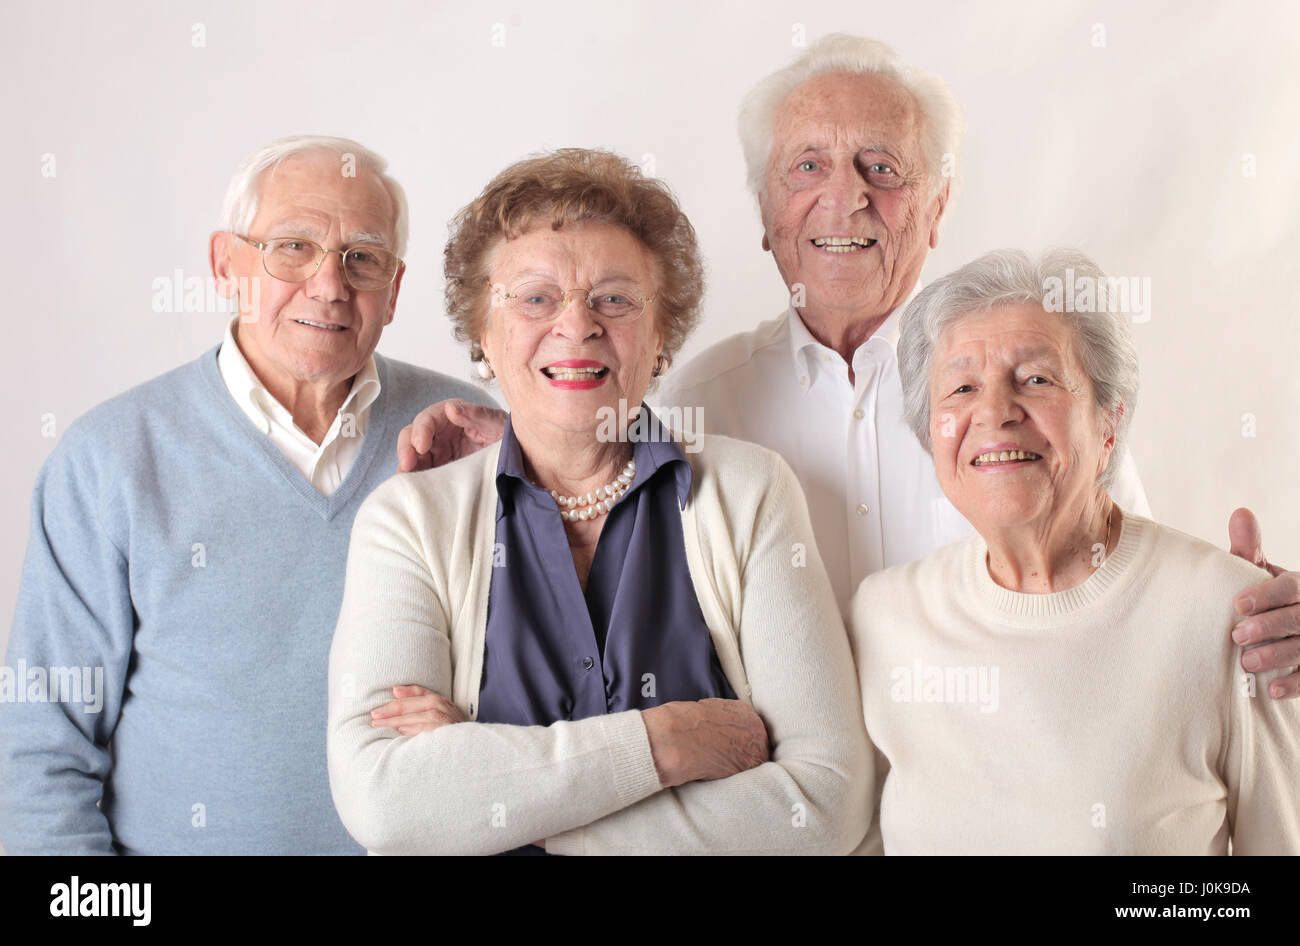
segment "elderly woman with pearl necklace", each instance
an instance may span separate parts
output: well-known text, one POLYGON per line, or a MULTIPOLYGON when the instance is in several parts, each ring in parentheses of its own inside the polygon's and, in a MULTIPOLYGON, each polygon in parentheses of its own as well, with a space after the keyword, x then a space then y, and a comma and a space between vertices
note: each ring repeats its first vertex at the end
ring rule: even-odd
POLYGON ((375 492, 356 517, 341 614, 331 654, 328 754, 332 789, 344 826, 377 853, 847 853, 867 832, 871 767, 847 636, 817 550, 799 484, 782 458, 756 445, 705 435, 689 454, 641 403, 653 379, 665 371, 697 319, 704 283, 694 232, 667 188, 611 153, 570 149, 524 160, 506 169, 455 219, 445 255, 448 311, 483 380, 495 379, 511 413, 501 443, 435 469, 397 476, 375 492), (620 416, 619 437, 601 434, 610 411, 620 416))

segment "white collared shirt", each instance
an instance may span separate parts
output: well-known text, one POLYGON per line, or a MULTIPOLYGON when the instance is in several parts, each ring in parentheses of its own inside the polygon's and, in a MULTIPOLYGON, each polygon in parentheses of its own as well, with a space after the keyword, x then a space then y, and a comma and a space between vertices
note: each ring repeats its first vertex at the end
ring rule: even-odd
MULTIPOLYGON (((853 354, 854 384, 849 384, 847 367, 838 353, 816 340, 794 308, 748 332, 723 339, 665 378, 661 388, 647 396, 653 405, 700 409, 703 431, 757 442, 783 455, 803 486, 816 539, 842 611, 847 615, 853 593, 865 577, 882 569, 918 559, 975 531, 939 488, 933 461, 905 422, 896 351, 901 313, 918 291, 918 287, 853 354)), ((1150 509, 1130 453, 1125 451, 1111 495, 1123 510, 1150 517, 1150 509)))
POLYGON ((348 395, 319 446, 296 425, 289 410, 273 397, 253 372, 235 340, 234 329, 239 317, 235 316, 227 326, 225 338, 218 354, 218 365, 222 378, 235 401, 254 424, 295 467, 325 496, 331 495, 343 481, 359 453, 366 430, 371 406, 381 391, 373 354, 355 377, 348 395))

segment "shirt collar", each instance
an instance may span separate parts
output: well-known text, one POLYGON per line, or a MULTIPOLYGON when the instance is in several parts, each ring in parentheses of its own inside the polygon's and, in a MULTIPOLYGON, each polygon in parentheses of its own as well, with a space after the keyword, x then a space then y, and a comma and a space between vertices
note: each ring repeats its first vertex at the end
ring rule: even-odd
MULTIPOLYGON (((234 329, 240 318, 237 314, 227 325, 223 342, 218 353, 218 367, 227 387, 242 409, 256 421, 258 416, 269 420, 272 413, 277 410, 284 416, 290 416, 288 410, 274 398, 257 377, 239 347, 235 338, 234 329)), ((355 415, 366 411, 379 396, 381 386, 373 353, 354 378, 349 393, 338 413, 350 412, 355 415)))
MULTIPOLYGON (((636 421, 629 425, 629 439, 645 434, 647 438, 633 440, 633 457, 636 462, 636 471, 628 492, 636 491, 660 469, 671 464, 679 506, 684 509, 689 499, 692 483, 692 473, 690 464, 681 445, 673 438, 671 430, 660 422, 647 405, 640 407, 645 422, 636 421)), ((509 414, 501 444, 496 477, 499 497, 504 498, 508 481, 513 480, 537 494, 549 497, 549 493, 529 480, 524 471, 522 453, 513 429, 513 417, 509 414)), ((498 519, 505 510, 499 506, 498 519)))
MULTIPOLYGON (((791 347, 792 365, 796 378, 811 380, 815 363, 823 358, 838 359, 839 355, 834 350, 823 344, 814 337, 795 308, 791 305, 787 310, 791 347)), ((901 317, 906 308, 921 290, 921 285, 918 281, 906 298, 892 310, 878 329, 858 349, 853 356, 856 365, 859 355, 874 344, 884 343, 891 352, 895 352, 900 334, 901 317)), ((810 386, 802 383, 805 390, 810 386)))

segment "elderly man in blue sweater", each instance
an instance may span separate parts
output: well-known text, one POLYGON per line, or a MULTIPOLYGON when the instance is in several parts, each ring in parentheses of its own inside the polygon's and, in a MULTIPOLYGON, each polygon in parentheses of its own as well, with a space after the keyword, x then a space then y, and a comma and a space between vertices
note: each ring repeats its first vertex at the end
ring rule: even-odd
POLYGON ((0 699, 0 839, 9 853, 363 854, 341 824, 331 798, 325 763, 326 664, 340 602, 351 525, 361 501, 390 474, 399 430, 423 405, 452 396, 490 404, 472 385, 374 354, 383 329, 394 317, 407 235, 406 198, 378 155, 345 139, 301 137, 275 141, 246 158, 229 186, 221 230, 210 237, 210 259, 217 285, 240 306, 221 344, 191 362, 100 405, 70 427, 38 475, 31 531, 0 699))

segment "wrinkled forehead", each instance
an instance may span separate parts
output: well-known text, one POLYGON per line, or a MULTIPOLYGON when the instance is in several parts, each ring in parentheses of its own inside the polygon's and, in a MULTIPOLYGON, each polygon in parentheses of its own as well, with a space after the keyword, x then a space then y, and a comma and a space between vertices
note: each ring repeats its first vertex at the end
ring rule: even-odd
POLYGON ((647 282, 654 279, 656 267, 654 256, 632 232, 619 225, 599 220, 568 221, 556 230, 547 219, 539 219, 514 237, 500 236, 489 250, 485 260, 489 272, 505 277, 546 276, 557 278, 576 274, 588 278, 621 278, 647 282))
POLYGON ((951 369, 965 369, 994 364, 1017 364, 1031 362, 1050 362, 1064 369, 1077 367, 1075 335, 1071 325, 1062 317, 1031 304, 1010 304, 960 314, 942 330, 936 343, 932 366, 936 373, 951 369))
POLYGON ((856 150, 882 146, 901 152, 919 152, 919 111, 911 94, 896 81, 879 74, 836 72, 814 77, 796 88, 777 111, 774 126, 774 152, 782 154, 801 151, 808 147, 846 147, 856 150))
POLYGON ((331 224, 339 222, 349 230, 395 234, 397 208, 392 196, 377 174, 357 164, 347 156, 322 152, 294 155, 263 172, 258 182, 258 201, 257 222, 264 225, 278 223, 293 224, 303 229, 328 229, 331 224))

